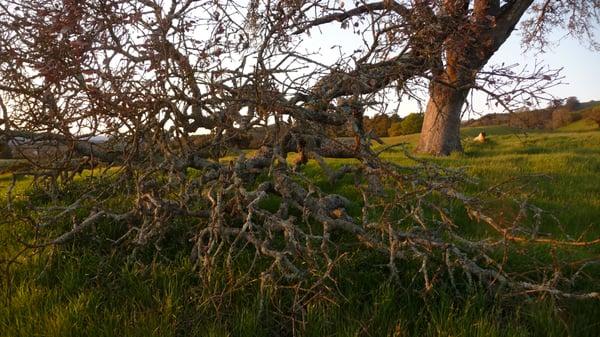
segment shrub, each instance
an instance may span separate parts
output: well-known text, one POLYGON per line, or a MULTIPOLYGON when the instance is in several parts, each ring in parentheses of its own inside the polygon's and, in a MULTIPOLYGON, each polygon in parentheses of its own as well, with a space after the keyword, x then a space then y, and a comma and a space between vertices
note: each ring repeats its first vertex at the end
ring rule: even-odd
POLYGON ((592 107, 583 111, 582 113, 582 117, 585 118, 590 119, 594 121, 600 126, 600 104, 596 106, 592 107))
POLYGON ((8 143, 6 142, 0 141, 0 159, 12 159, 12 152, 8 143))
POLYGON ((391 126, 388 130, 388 135, 391 137, 402 135, 403 135, 402 131, 402 127, 401 122, 395 122, 391 124, 391 126))
POLYGON ((388 135, 393 136, 404 135, 418 133, 420 132, 423 124, 424 115, 420 113, 411 113, 405 118, 399 122, 392 123, 391 127, 388 130, 388 135))
POLYGON ((540 109, 542 110, 537 110, 515 113, 511 114, 511 118, 509 122, 510 126, 526 129, 543 129, 551 126, 552 111, 548 109, 540 109))
POLYGON ((380 115, 376 115, 372 118, 367 117, 363 119, 364 127, 365 131, 369 130, 373 132, 380 137, 388 137, 388 129, 391 124, 391 120, 388 115, 382 114, 378 114, 380 115))
POLYGON ((572 97, 567 98, 563 107, 567 109, 569 111, 574 111, 580 108, 581 104, 577 98, 578 97, 570 96, 572 97))
POLYGON ((403 132, 406 134, 411 134, 418 133, 421 131, 423 123, 424 117, 424 115, 419 113, 412 113, 414 114, 410 114, 401 122, 402 124, 403 132))
POLYGON ((564 107, 555 109, 552 113, 551 124, 551 128, 556 129, 567 125, 579 119, 577 115, 569 110, 568 108, 564 107))

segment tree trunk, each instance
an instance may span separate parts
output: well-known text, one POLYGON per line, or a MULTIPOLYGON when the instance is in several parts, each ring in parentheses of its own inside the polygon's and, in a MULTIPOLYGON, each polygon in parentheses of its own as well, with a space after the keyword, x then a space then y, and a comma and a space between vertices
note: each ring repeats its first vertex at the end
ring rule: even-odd
POLYGON ((453 152, 462 152, 462 148, 460 140, 460 130, 461 110, 467 96, 469 89, 461 88, 458 89, 439 82, 432 82, 430 86, 430 98, 425 112, 424 121, 417 150, 417 152, 441 156, 448 155, 453 152))
POLYGON ((0 135, 0 159, 12 159, 12 152, 10 148, 10 144, 8 136, 8 132, 10 131, 10 126, 9 121, 8 110, 1 97, 0 98, 0 110, 2 110, 2 116, 1 120, 0 125, 4 125, 4 130, 5 135, 0 135))
MULTIPOLYGON (((530 7, 534 0, 505 1, 504 5, 500 6, 500 0, 476 0, 474 4, 472 17, 458 24, 454 33, 447 37, 443 44, 439 59, 432 71, 435 77, 431 81, 429 92, 430 96, 425 115, 417 151, 440 156, 444 156, 456 151, 462 152, 460 140, 460 124, 461 110, 470 88, 474 85, 476 75, 511 34, 515 26, 526 10, 530 7)), ((460 1, 444 1, 444 8, 451 15, 457 18, 467 18, 470 1, 462 0, 460 1)))

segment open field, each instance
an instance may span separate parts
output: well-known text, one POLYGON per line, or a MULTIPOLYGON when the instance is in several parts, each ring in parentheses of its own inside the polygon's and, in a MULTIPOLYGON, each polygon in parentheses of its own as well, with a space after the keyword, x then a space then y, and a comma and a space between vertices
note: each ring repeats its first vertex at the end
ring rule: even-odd
MULTIPOLYGON (((27 251, 15 260, 11 260, 22 247, 17 241, 18 237, 31 238, 34 229, 15 226, 11 218, 0 219, 0 260, 4 269, 1 276, 0 336, 278 336, 295 334, 305 336, 598 336, 600 332, 600 301, 558 301, 548 298, 501 297, 476 287, 459 291, 442 285, 426 295, 413 290, 417 266, 407 266, 399 281, 390 281, 382 260, 369 256, 353 256, 336 272, 338 281, 335 297, 318 299, 302 313, 303 322, 292 322, 285 312, 278 312, 273 308, 291 306, 294 300, 287 295, 259 288, 256 282, 237 288, 229 287, 231 275, 216 275, 209 283, 201 282, 188 257, 190 244, 185 235, 189 224, 179 223, 181 235, 170 237, 160 251, 140 251, 134 257, 91 235, 84 235, 81 241, 62 247, 27 251)), ((600 128, 583 119, 556 132, 520 133, 502 126, 464 129, 463 136, 468 140, 485 128, 490 140, 484 144, 465 141, 465 153, 447 158, 429 158, 443 166, 462 168, 479 183, 469 186, 469 192, 479 193, 506 180, 522 196, 530 196, 531 201, 559 219, 563 227, 542 228, 563 237, 576 236, 584 231, 587 238, 600 237, 600 128)), ((600 246, 579 249, 565 248, 555 252, 540 246, 533 250, 523 250, 522 255, 551 263, 553 254, 580 259, 599 259, 600 246)), ((330 186, 317 172, 314 162, 305 168, 306 175, 320 182, 320 187, 351 197, 356 197, 351 181, 339 186, 330 186)), ((389 160, 405 165, 412 163, 399 148, 392 148, 382 155, 389 160)), ((583 287, 600 291, 600 267, 587 269, 590 279, 583 287)), ((28 192, 41 205, 45 200, 28 189, 28 180, 20 180, 13 193, 17 197, 28 192)), ((482 234, 462 213, 456 212, 457 223, 475 236, 482 234)), ((406 143, 409 149, 416 143, 417 135, 384 139, 387 144, 406 143)), ((6 209, 5 192, 12 179, 10 175, 1 175, 0 180, 2 211, 6 209)), ((518 271, 520 261, 529 261, 515 254, 511 267, 518 271)), ((334 165, 345 164, 347 160, 331 160, 334 165)), ((26 212, 30 205, 15 205, 26 212)), ((98 229, 110 232, 114 228, 98 229)))

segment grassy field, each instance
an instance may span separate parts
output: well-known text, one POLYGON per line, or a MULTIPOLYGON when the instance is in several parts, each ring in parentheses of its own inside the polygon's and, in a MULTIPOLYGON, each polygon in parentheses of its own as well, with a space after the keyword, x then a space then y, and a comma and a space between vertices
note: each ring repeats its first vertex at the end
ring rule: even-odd
MULTIPOLYGON (((269 292, 252 283, 236 289, 227 287, 227 275, 216 275, 210 283, 202 282, 188 258, 189 244, 184 236, 170 238, 169 245, 158 252, 142 252, 135 257, 87 235, 76 244, 39 251, 27 251, 12 263, 6 263, 23 247, 16 242, 17 235, 31 236, 32 229, 13 225, 13 219, 6 217, 0 221, 0 257, 4 270, 1 275, 0 336, 282 336, 295 334, 305 336, 600 336, 600 302, 574 301, 517 297, 498 297, 478 287, 460 292, 442 286, 427 294, 413 291, 411 280, 417 267, 408 265, 399 282, 390 282, 381 261, 367 255, 356 256, 338 269, 338 295, 334 298, 315 302, 302 312, 303 322, 292 322, 286 314, 273 309, 291 305, 291 299, 284 294, 269 292)), ((429 158, 442 165, 462 168, 480 182, 471 188, 474 194, 495 184, 512 179, 533 202, 560 219, 564 230, 557 233, 564 236, 585 232, 587 237, 600 237, 600 129, 591 123, 580 121, 555 132, 519 132, 502 126, 464 129, 465 153, 443 158, 429 158), (468 141, 483 128, 490 140, 484 145, 468 141)), ((599 258, 600 246, 581 250, 567 249, 555 253, 584 258, 599 258)), ((393 149, 382 155, 389 160, 406 164, 411 163, 399 149, 393 149)), ((410 148, 416 143, 417 135, 384 139, 388 144, 407 143, 410 148)), ((587 286, 600 291, 600 269, 589 270, 593 277, 587 286)), ((32 194, 25 179, 14 190, 14 195, 32 194)), ((12 179, 8 174, 0 177, 0 189, 5 190, 12 179)), ((332 186, 336 192, 351 195, 352 186, 332 186)), ((539 251, 540 259, 549 259, 549 252, 539 251)), ((332 160, 335 165, 346 161, 332 160)))

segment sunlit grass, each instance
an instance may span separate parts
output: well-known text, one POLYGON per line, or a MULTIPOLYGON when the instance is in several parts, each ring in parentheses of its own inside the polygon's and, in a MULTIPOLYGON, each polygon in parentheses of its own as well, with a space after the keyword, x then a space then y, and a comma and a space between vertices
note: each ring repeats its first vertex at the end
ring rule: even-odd
MULTIPOLYGON (((596 302, 554 302, 550 300, 524 300, 520 297, 502 299, 478 289, 459 292, 441 287, 428 294, 415 293, 412 276, 418 267, 406 265, 400 283, 390 282, 382 260, 368 255, 354 256, 337 269, 338 288, 330 300, 316 302, 297 315, 305 320, 292 324, 289 317, 275 310, 275 306, 291 308, 292 299, 284 295, 261 290, 255 282, 236 290, 227 289, 227 275, 215 275, 210 284, 203 282, 188 258, 190 243, 185 240, 168 241, 160 254, 140 254, 137 259, 105 242, 88 240, 79 244, 28 252, 17 259, 1 276, 0 336, 285 336, 294 333, 304 336, 597 336, 600 329, 600 304, 596 302)), ((470 192, 477 193, 505 180, 515 179, 533 202, 560 218, 568 235, 575 235, 585 230, 589 238, 600 234, 600 131, 583 124, 564 128, 558 132, 520 133, 506 127, 474 128, 463 130, 465 154, 455 154, 447 158, 428 158, 444 166, 461 167, 480 182, 470 192), (484 129, 490 140, 482 145, 469 140, 484 129)), ((30 229, 17 227, 8 218, 0 222, 0 259, 11 259, 22 247, 15 241, 15 237, 31 235, 30 229)), ((356 198, 356 192, 350 182, 331 186, 312 162, 302 173, 317 181, 322 188, 356 198)), ((577 258, 597 258, 600 249, 594 248, 587 250, 565 249, 554 253, 577 258)), ((13 194, 16 201, 24 200, 32 180, 24 178, 17 181, 13 194)), ((383 154, 384 158, 406 165, 412 164, 397 147, 383 154)), ((409 149, 417 142, 418 134, 384 139, 387 144, 406 142, 409 149)), ((527 251, 529 258, 552 261, 547 248, 527 251)), ((12 176, 0 175, 0 188, 5 191, 12 182, 12 176)), ((333 166, 344 165, 350 160, 329 160, 333 166)), ((515 269, 519 268, 521 256, 514 255, 515 269)), ((274 207, 278 200, 267 200, 265 207, 274 207)), ((7 202, 3 192, 0 196, 3 210, 7 202)), ((114 199, 115 206, 127 201, 114 199)), ((587 284, 598 290, 600 284, 587 284)))

